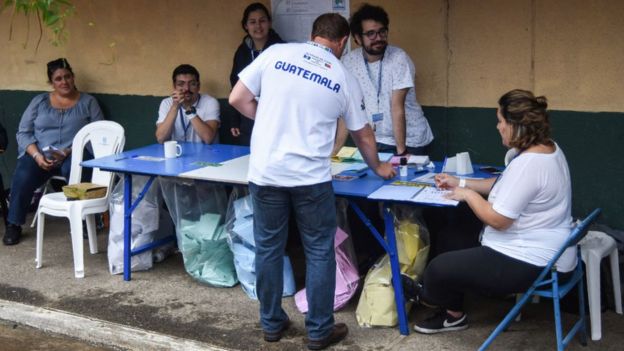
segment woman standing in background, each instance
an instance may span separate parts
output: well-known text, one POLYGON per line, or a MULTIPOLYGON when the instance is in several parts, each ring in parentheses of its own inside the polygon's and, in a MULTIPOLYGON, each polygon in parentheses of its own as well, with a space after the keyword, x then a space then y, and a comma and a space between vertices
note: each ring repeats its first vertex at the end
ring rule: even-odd
MULTIPOLYGON (((251 4, 245 9, 241 23, 243 28, 247 34, 235 53, 233 61, 233 65, 230 78, 232 88, 238 80, 238 74, 267 48, 276 43, 281 43, 285 42, 281 38, 271 27, 271 16, 269 11, 263 4, 255 2, 251 4)), ((251 134, 253 127, 254 121, 241 115, 240 113, 234 112, 230 130, 232 136, 238 139, 238 144, 249 146, 251 134)))

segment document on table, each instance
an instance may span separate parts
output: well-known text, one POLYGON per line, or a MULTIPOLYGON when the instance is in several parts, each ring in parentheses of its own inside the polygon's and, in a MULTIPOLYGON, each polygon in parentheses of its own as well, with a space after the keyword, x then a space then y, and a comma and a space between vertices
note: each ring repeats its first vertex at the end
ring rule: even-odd
POLYGON ((239 184, 247 184, 247 178, 249 159, 249 155, 245 155, 237 158, 222 162, 220 167, 208 166, 179 174, 179 177, 186 178, 232 183, 239 184))
POLYGON ((347 163, 343 162, 331 162, 331 172, 332 176, 339 174, 346 171, 359 172, 366 170, 368 167, 366 163, 356 162, 351 162, 347 163))
POLYGON ((440 205, 457 206, 459 202, 455 200, 450 200, 445 197, 451 191, 441 190, 431 186, 398 185, 384 185, 368 196, 369 199, 379 200, 398 201, 421 203, 440 205))

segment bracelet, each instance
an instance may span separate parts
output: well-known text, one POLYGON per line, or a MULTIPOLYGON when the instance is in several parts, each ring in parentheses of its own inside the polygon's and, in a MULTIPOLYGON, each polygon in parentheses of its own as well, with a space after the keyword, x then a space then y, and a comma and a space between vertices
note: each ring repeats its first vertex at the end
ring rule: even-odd
POLYGON ((459 187, 461 188, 465 188, 466 186, 466 179, 464 178, 460 178, 459 183, 459 187))
POLYGON ((30 156, 35 160, 38 159, 36 158, 42 154, 39 152, 36 152, 30 156))

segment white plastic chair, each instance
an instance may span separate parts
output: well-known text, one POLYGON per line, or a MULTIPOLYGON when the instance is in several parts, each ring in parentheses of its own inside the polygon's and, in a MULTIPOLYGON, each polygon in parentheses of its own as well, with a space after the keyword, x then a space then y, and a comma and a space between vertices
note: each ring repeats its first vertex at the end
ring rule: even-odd
MULTIPOLYGON (((86 219, 90 251, 93 254, 98 252, 95 225, 94 214, 104 212, 108 209, 108 200, 113 179, 112 173, 103 171, 99 169, 93 169, 91 183, 107 186, 106 196, 95 199, 68 201, 63 192, 50 193, 46 194, 41 198, 37 212, 36 267, 40 268, 42 264, 42 252, 45 218, 46 214, 58 217, 65 217, 69 218, 73 253, 75 278, 84 278, 83 245, 82 220, 86 219)), ((85 145, 90 141, 94 157, 97 158, 120 153, 123 149, 125 141, 124 130, 122 126, 115 122, 109 121, 97 121, 87 125, 80 130, 73 139, 71 167, 69 184, 80 183, 82 172, 81 164, 85 145)))
MULTIPOLYGON (((51 182, 52 180, 56 180, 61 181, 67 184, 67 179, 64 177, 60 175, 55 175, 48 179, 45 184, 40 187, 40 188, 36 191, 41 190, 42 194, 42 196, 48 193, 51 188, 51 182)), ((38 217, 38 213, 36 212, 31 223, 30 228, 34 228, 35 225, 38 217)))
POLYGON ((586 237, 580 242, 581 252, 581 256, 586 265, 586 276, 588 292, 589 307, 591 327, 591 337, 593 341, 601 339, 601 290, 600 263, 603 258, 609 256, 610 261, 615 301, 615 309, 617 314, 622 314, 622 298, 621 294, 619 264, 618 252, 616 242, 613 238, 605 233, 596 231, 589 231, 586 237))

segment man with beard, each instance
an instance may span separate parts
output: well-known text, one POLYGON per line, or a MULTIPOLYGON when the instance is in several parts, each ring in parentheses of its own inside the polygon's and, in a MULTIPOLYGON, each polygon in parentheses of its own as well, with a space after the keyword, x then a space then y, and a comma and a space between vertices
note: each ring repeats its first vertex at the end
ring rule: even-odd
POLYGON ((155 135, 158 142, 163 143, 169 140, 210 143, 218 142, 218 130, 220 123, 220 111, 218 101, 214 98, 206 94, 199 95, 200 85, 200 75, 196 68, 187 64, 183 64, 175 68, 172 75, 173 85, 173 91, 170 97, 164 99, 160 105, 158 119, 156 123, 157 127, 155 135))
MULTIPOLYGON (((361 46, 344 56, 342 60, 347 69, 356 77, 364 94, 367 115, 375 130, 378 151, 392 152, 396 155, 414 154, 419 155, 426 154, 425 147, 434 139, 430 127, 417 100, 414 86, 415 66, 404 50, 388 44, 389 18, 384 9, 378 6, 364 4, 351 16, 350 29, 356 43, 361 46)), ((335 153, 346 141, 346 131, 341 127, 336 142, 335 153)))

